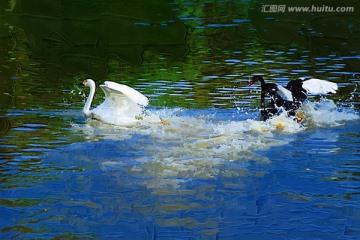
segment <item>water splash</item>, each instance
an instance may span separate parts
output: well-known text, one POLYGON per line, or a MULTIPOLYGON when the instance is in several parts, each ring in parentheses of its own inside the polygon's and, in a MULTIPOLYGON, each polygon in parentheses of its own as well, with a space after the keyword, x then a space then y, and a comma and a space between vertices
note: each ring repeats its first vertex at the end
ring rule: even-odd
POLYGON ((304 124, 309 127, 338 126, 343 124, 348 121, 354 121, 359 120, 359 114, 351 108, 339 108, 332 100, 326 99, 322 99, 317 102, 312 102, 308 101, 302 106, 302 110, 303 110, 307 118, 304 124))
MULTIPOLYGON (((276 134, 294 134, 304 130, 311 126, 337 126, 347 121, 359 120, 359 114, 352 109, 340 108, 331 100, 327 99, 322 99, 317 102, 306 101, 300 110, 305 117, 299 124, 294 117, 288 117, 285 111, 278 115, 266 121, 262 121, 255 119, 246 119, 237 121, 231 120, 225 120, 221 113, 219 114, 192 115, 190 110, 179 108, 155 110, 157 109, 148 110, 143 120, 131 125, 119 126, 104 124, 98 121, 91 120, 84 124, 72 124, 75 131, 83 131, 86 135, 101 136, 107 138, 120 140, 125 137, 117 137, 120 133, 124 136, 130 136, 135 133, 149 135, 156 141, 167 141, 171 140, 208 142, 213 138, 218 140, 212 142, 219 142, 219 139, 225 138, 229 141, 238 139, 242 137, 256 136, 257 138, 266 137, 272 137, 276 134)), ((236 113, 246 115, 245 111, 239 112, 236 113)))
POLYGON ((152 177, 177 185, 177 179, 210 178, 219 174, 221 166, 232 161, 242 162, 245 170, 249 160, 254 160, 260 163, 268 163, 268 158, 257 155, 256 151, 270 148, 274 146, 283 145, 292 140, 292 135, 311 128, 326 126, 337 126, 347 121, 360 119, 357 113, 352 110, 338 108, 332 100, 322 100, 318 102, 306 102, 302 108, 305 118, 299 123, 293 118, 287 116, 285 112, 266 121, 260 121, 256 119, 232 120, 224 120, 225 109, 223 114, 199 114, 195 115, 189 110, 179 108, 171 109, 149 110, 151 114, 160 118, 168 124, 164 124, 157 122, 143 121, 131 126, 113 126, 93 121, 83 125, 74 125, 74 128, 88 135, 88 140, 95 141, 106 139, 115 140, 114 144, 118 144, 118 141, 128 141, 131 146, 137 145, 141 154, 135 154, 133 158, 124 160, 120 157, 104 158, 99 164, 102 171, 114 171, 126 168, 128 172, 137 175, 152 177), (141 143, 134 136, 145 136, 141 143))

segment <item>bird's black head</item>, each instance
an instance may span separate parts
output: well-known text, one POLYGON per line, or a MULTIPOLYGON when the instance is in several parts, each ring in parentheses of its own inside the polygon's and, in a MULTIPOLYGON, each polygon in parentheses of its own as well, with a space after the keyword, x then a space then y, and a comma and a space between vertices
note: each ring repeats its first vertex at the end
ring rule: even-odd
POLYGON ((258 75, 254 75, 251 79, 249 83, 249 87, 250 86, 257 82, 263 82, 264 80, 262 76, 258 75))

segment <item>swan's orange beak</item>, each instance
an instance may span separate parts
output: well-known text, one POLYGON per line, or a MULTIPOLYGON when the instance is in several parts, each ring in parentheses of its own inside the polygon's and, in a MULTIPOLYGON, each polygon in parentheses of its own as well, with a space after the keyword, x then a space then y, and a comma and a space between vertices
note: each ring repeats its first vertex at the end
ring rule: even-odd
POLYGON ((82 85, 85 86, 86 86, 86 80, 83 80, 82 85))

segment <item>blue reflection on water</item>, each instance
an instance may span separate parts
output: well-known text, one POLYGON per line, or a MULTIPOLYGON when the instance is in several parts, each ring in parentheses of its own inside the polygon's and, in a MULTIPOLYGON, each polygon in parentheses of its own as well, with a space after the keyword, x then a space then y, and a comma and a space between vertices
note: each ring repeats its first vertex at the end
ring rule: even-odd
MULTIPOLYGON (((16 237, 21 232, 21 238, 48 238, 60 236, 87 238, 164 239, 273 239, 277 238, 292 239, 355 239, 360 236, 358 156, 359 124, 351 121, 339 126, 310 129, 294 134, 275 133, 269 140, 281 142, 275 147, 254 149, 247 159, 216 161, 221 155, 203 161, 202 165, 185 158, 188 153, 184 144, 179 138, 162 140, 155 136, 141 133, 124 134, 125 129, 116 130, 121 137, 109 137, 105 133, 91 136, 88 141, 73 143, 58 150, 46 153, 42 161, 44 172, 34 173, 22 173, 23 177, 37 174, 50 179, 31 183, 26 187, 15 187, 1 190, 1 216, 0 226, 2 238, 16 237), (173 151, 177 157, 169 160, 169 156, 160 152, 173 151), (201 166, 212 171, 210 175, 202 174, 201 166), (172 161, 167 165, 160 165, 158 161, 172 161), (183 146, 184 156, 177 149, 183 146), (197 164, 198 169, 192 168, 191 163, 197 164), (176 166, 185 170, 177 172, 176 166)), ((229 120, 242 123, 253 117, 231 110, 192 110, 179 110, 175 116, 192 120, 199 120, 198 124, 209 122, 214 124, 229 120), (198 119, 205 115, 209 118, 204 122, 198 119)), ((183 141, 194 140, 193 133, 185 134, 182 129, 183 141)), ((206 151, 206 146, 202 145, 192 151, 206 151)), ((195 157, 200 154, 189 155, 195 157)), ((240 154, 249 154, 245 151, 240 154)))

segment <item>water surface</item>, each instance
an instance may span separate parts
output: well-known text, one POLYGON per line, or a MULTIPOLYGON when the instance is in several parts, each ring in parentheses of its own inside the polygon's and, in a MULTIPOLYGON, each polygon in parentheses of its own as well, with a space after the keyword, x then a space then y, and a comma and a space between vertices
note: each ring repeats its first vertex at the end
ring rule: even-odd
MULTIPOLYGON (((58 28, 49 28, 51 22, 41 20, 52 12, 37 12, 25 3, 3 13, 12 28, 2 29, 1 46, 5 53, 1 56, 0 123, 0 234, 2 239, 131 239, 356 239, 360 237, 359 178, 359 72, 358 25, 351 14, 295 15, 259 15, 260 4, 252 1, 189 2, 177 1, 171 4, 160 1, 155 7, 144 5, 136 11, 127 13, 119 6, 113 7, 111 15, 105 5, 94 6, 77 15, 73 12, 82 8, 64 2, 62 8, 67 12, 52 10, 58 28), (126 84, 144 93, 151 100, 146 114, 160 116, 167 124, 141 122, 131 126, 113 126, 85 119, 81 112, 88 90, 77 87, 84 78, 89 76, 100 82, 110 80, 126 84), (305 121, 298 123, 282 115, 263 123, 258 119, 259 86, 248 86, 248 79, 255 73, 265 74, 267 81, 283 84, 298 77, 315 77, 336 82, 340 86, 337 94, 310 98, 303 108, 305 121), (125 35, 108 33, 114 28, 114 19, 135 27, 125 35), (87 38, 69 29, 90 30, 89 21, 96 28, 105 28, 98 36, 90 31, 87 38), (136 36, 144 27, 147 36, 140 41, 136 36), (126 51, 120 43, 133 44, 126 51), (94 20, 92 15, 100 12, 104 14, 94 20), (333 29, 334 22, 340 25, 333 29), (30 18, 35 25, 28 24, 30 18)), ((99 88, 94 99, 94 106, 102 102, 103 96, 99 88)))

